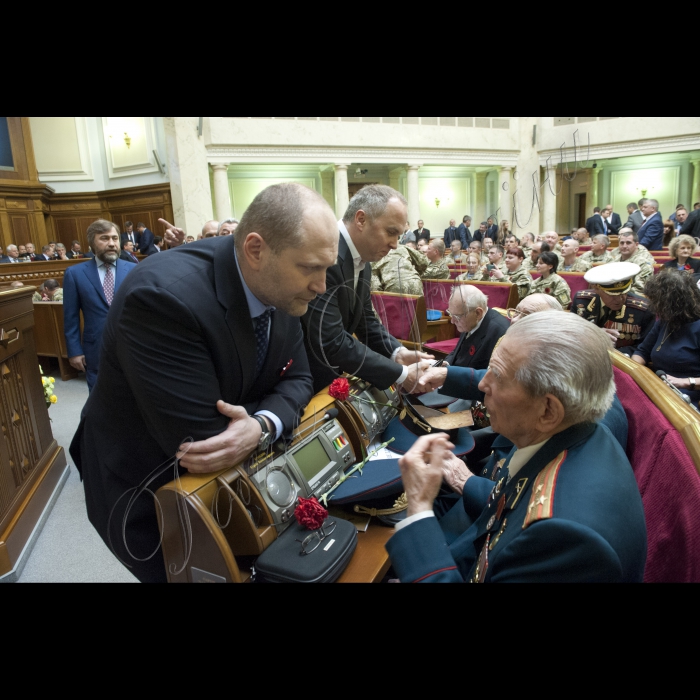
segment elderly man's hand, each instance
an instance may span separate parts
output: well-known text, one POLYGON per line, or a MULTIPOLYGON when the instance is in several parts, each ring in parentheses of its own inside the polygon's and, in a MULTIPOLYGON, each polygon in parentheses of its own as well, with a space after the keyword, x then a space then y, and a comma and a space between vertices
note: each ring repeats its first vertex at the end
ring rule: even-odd
POLYGON ((435 368, 431 367, 419 380, 416 392, 421 393, 428 393, 434 391, 443 387, 447 379, 448 373, 448 368, 446 367, 435 368))
POLYGON ((231 419, 229 426, 221 435, 188 446, 182 445, 177 455, 181 466, 192 473, 206 474, 215 472, 232 467, 239 463, 254 451, 258 446, 262 433, 260 425, 257 420, 250 417, 244 408, 227 404, 220 400, 216 406, 221 414, 231 419))
POLYGON ((177 247, 185 243, 186 233, 181 229, 176 227, 163 219, 159 219, 159 223, 163 224, 166 230, 164 236, 164 240, 169 246, 171 248, 177 247))
POLYGON ((444 480, 456 493, 462 496, 465 484, 473 475, 464 462, 451 453, 451 458, 443 464, 444 480))
POLYGON ((617 342, 620 338, 620 332, 615 329, 611 329, 605 328, 603 329, 608 336, 612 343, 613 347, 616 347, 617 342))
POLYGON ((410 366, 421 361, 434 361, 434 356, 421 352, 410 350, 406 348, 401 348, 395 358, 396 362, 404 366, 410 366))
POLYGON ((408 516, 431 511, 442 486, 445 473, 444 468, 445 464, 449 464, 453 455, 450 451, 454 446, 449 443, 445 434, 438 434, 419 439, 414 446, 399 462, 408 501, 408 516))
POLYGON ((403 391, 408 394, 422 394, 427 392, 420 387, 419 381, 431 367, 432 363, 428 361, 422 361, 410 366, 408 369, 408 375, 402 386, 403 391))

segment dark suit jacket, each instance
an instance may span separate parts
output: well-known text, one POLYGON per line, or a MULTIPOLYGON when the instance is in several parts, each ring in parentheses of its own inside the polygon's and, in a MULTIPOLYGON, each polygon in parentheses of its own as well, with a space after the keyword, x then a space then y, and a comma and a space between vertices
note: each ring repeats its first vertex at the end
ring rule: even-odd
POLYGON ((146 228, 141 234, 139 247, 139 251, 144 255, 148 256, 152 255, 156 253, 154 244, 155 236, 152 231, 146 228))
POLYGON ((498 234, 499 232, 499 227, 498 225, 494 225, 490 227, 489 227, 487 231, 487 235, 486 237, 490 238, 495 242, 498 234))
POLYGON ((72 259, 76 258, 76 254, 78 256, 86 257, 86 255, 81 252, 82 253, 75 254, 72 250, 68 250, 70 251, 67 251, 67 255, 68 259, 72 259))
MULTIPOLYGON (((303 409, 312 397, 312 379, 306 358, 300 321, 277 310, 272 317, 268 355, 259 378, 255 376, 256 356, 255 331, 234 256, 234 237, 221 237, 181 247, 164 256, 149 259, 132 271, 117 293, 105 328, 100 377, 83 413, 81 424, 70 451, 84 479, 88 514, 93 525, 122 560, 134 566, 133 572, 143 581, 164 581, 166 575, 160 550, 154 498, 145 495, 137 501, 128 522, 128 544, 138 559, 157 553, 147 564, 136 565, 126 552, 120 532, 127 498, 117 503, 162 464, 172 460, 182 442, 189 437, 199 441, 220 435, 230 423, 215 407, 218 400, 244 407, 250 415, 265 409, 279 417, 289 438, 303 409), (293 364, 282 379, 281 372, 292 360, 293 364), (110 513, 116 509, 110 526, 110 513)), ((149 489, 154 492, 175 477, 173 466, 153 481, 149 489)))
POLYGON ((619 214, 613 213, 611 218, 611 222, 612 223, 608 224, 609 228, 609 235, 618 235, 619 231, 622 227, 622 223, 621 218, 619 214))
POLYGON ((35 258, 34 262, 35 261, 40 261, 38 262, 45 261, 51 261, 55 259, 56 258, 45 256, 47 255, 42 254, 38 254, 35 258))
POLYGON ((661 215, 657 213, 643 225, 638 233, 640 244, 644 246, 651 251, 659 251, 663 249, 664 230, 663 219, 661 215))
MULTIPOLYGON (((694 258, 690 258, 686 264, 691 266, 693 275, 700 273, 700 259, 694 258)), ((672 260, 666 263, 665 263, 664 267, 670 269, 677 270, 677 260, 672 260)))
MULTIPOLYGON (((69 357, 85 356, 88 372, 92 375, 98 371, 103 329, 110 309, 107 302, 97 268, 96 263, 91 261, 67 268, 64 281, 64 327, 69 357), (80 319, 81 310, 84 320, 84 326, 81 340, 80 319)), ((127 274, 136 266, 118 259, 115 281, 115 294, 123 282, 127 274)))
POLYGON ((468 250, 473 238, 471 231, 463 224, 461 224, 458 229, 458 233, 464 250, 468 250))
POLYGON ((453 228, 447 228, 444 233, 444 240, 446 248, 449 249, 452 242, 456 240, 461 240, 459 235, 459 231, 457 227, 453 228))
POLYGON ((308 358, 314 379, 314 391, 320 392, 345 372, 365 380, 382 390, 387 389, 400 378, 403 368, 390 359, 395 350, 400 347, 398 341, 390 335, 375 315, 371 299, 371 264, 366 265, 359 278, 357 292, 354 291, 354 263, 344 237, 340 235, 338 263, 327 271, 327 293, 313 300, 303 321, 308 358))
MULTIPOLYGON (((137 251, 139 250, 139 246, 141 239, 141 235, 135 230, 132 235, 133 235, 133 241, 135 245, 135 250, 137 251)), ((129 240, 129 234, 125 233, 121 233, 121 245, 123 246, 129 240)))
POLYGON ((605 223, 601 215, 596 214, 589 219, 586 224, 586 228, 591 238, 597 235, 606 235, 605 223))
POLYGON ((507 333, 511 322, 490 308, 479 330, 467 339, 466 334, 462 334, 460 341, 454 352, 445 360, 452 366, 476 369, 487 369, 497 342, 507 333))
POLYGON ((629 218, 624 228, 630 228, 636 233, 638 233, 642 226, 644 222, 644 218, 642 212, 637 209, 629 218))
POLYGON ((681 235, 688 235, 694 238, 700 238, 700 210, 697 210, 690 213, 686 221, 681 230, 681 235))
POLYGON ((424 228, 422 232, 418 231, 420 230, 415 230, 414 233, 416 235, 416 239, 425 238, 429 240, 431 239, 431 234, 430 230, 424 228))
POLYGON ((138 264, 139 262, 138 258, 131 254, 126 251, 122 251, 121 256, 120 254, 120 259, 134 264, 138 264))

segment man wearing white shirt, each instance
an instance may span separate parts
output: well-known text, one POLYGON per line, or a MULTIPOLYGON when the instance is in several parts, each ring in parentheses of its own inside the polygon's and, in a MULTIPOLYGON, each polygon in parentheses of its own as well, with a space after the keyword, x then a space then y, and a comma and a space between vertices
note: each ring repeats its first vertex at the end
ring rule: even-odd
POLYGON ((381 260, 398 247, 407 219, 407 202, 401 194, 387 186, 373 185, 364 188, 352 199, 343 220, 338 223, 340 233, 338 263, 327 271, 327 292, 309 303, 309 309, 303 320, 307 353, 314 380, 315 391, 321 391, 345 373, 365 380, 382 390, 399 383, 412 390, 431 356, 418 352, 409 351, 390 335, 375 315, 371 299, 371 263, 381 260))

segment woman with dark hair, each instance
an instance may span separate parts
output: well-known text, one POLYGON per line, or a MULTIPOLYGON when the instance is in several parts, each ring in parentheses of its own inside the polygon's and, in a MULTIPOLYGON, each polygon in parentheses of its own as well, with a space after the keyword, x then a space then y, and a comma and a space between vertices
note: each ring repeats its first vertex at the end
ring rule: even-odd
POLYGON ((641 365, 652 366, 654 371, 663 370, 668 376, 668 380, 682 392, 690 397, 696 407, 700 399, 700 290, 691 274, 675 274, 671 271, 664 271, 646 283, 645 293, 658 317, 658 321, 645 340, 635 352, 633 360, 641 365))
POLYGON ((559 259, 555 252, 543 252, 538 258, 535 271, 542 276, 533 283, 530 294, 544 294, 555 297, 566 311, 570 306, 572 299, 571 290, 567 282, 555 273, 559 265, 559 259))
POLYGON ((671 219, 664 221, 664 234, 663 247, 669 247, 677 234, 675 224, 671 219))
POLYGON ((665 264, 665 267, 674 270, 696 274, 700 273, 700 259, 692 258, 698 249, 697 242, 691 236, 683 235, 673 239, 670 246, 670 255, 673 259, 665 264))

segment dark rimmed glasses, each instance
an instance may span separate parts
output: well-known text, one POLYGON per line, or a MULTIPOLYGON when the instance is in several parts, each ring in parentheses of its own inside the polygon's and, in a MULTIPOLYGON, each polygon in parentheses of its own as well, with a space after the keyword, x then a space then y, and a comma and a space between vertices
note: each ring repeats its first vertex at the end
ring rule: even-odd
POLYGON ((300 556, 307 556, 315 552, 325 540, 329 538, 335 531, 337 526, 336 522, 326 523, 320 530, 311 533, 304 541, 298 540, 296 541, 302 544, 300 556))

